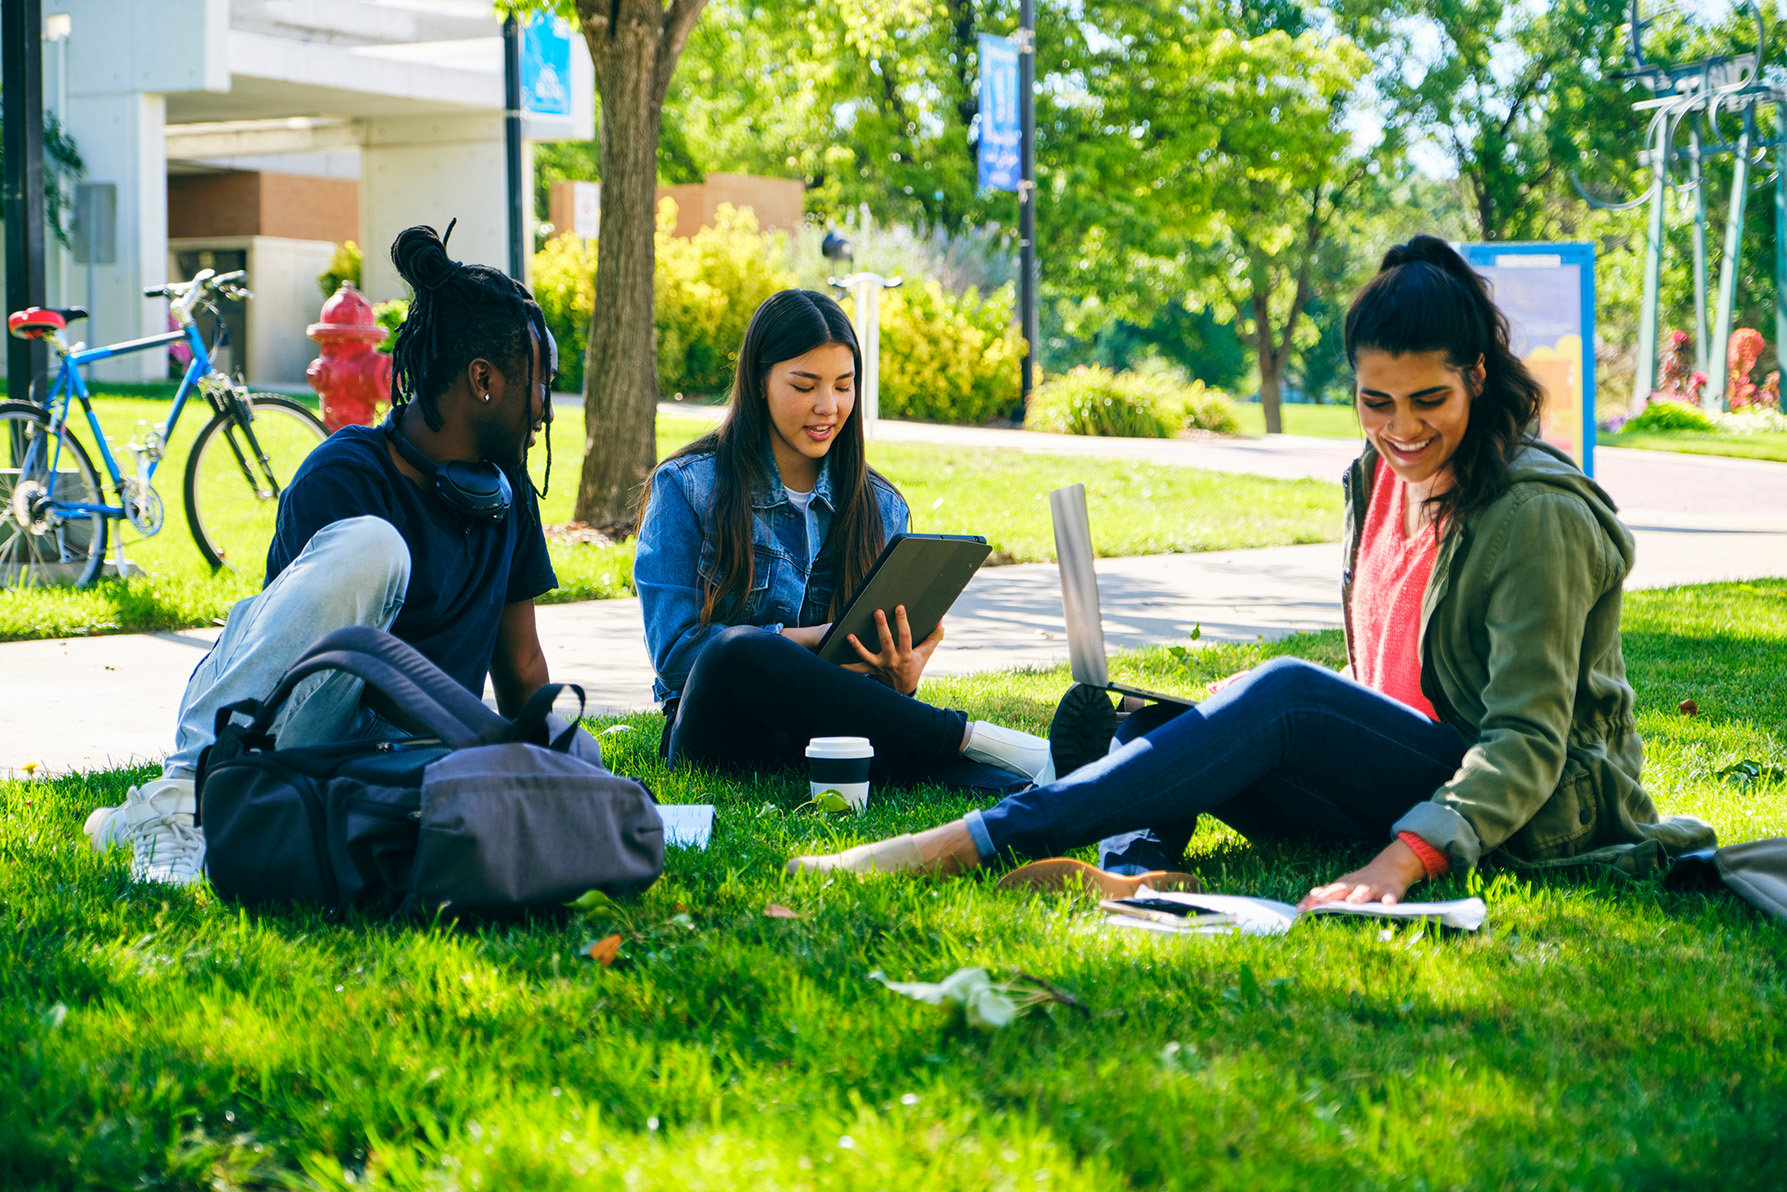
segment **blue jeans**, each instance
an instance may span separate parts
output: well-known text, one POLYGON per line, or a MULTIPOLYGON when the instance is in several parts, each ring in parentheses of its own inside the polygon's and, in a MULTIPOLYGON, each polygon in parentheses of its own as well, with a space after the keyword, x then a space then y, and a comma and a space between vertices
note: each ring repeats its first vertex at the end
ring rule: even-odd
POLYGON ((1135 714, 1159 725, 1057 782, 1011 795, 986 812, 969 811, 966 823, 985 862, 1006 854, 1049 857, 1105 838, 1101 864, 1144 869, 1176 867, 1202 813, 1210 813, 1251 839, 1309 838, 1338 842, 1388 840, 1390 825, 1453 776, 1468 746, 1455 730, 1352 680, 1298 659, 1280 658, 1261 666, 1199 705, 1164 719, 1151 707, 1135 714))
MULTIPOLYGON (((195 779, 201 752, 213 742, 215 717, 220 707, 247 698, 264 699, 273 693, 284 674, 311 645, 330 631, 351 626, 391 627, 402 605, 410 576, 410 554, 402 537, 388 521, 365 515, 332 523, 316 533, 294 561, 261 592, 234 605, 217 644, 196 667, 182 696, 174 750, 164 762, 164 777, 195 779)), ((273 733, 280 748, 368 738, 395 738, 406 734, 361 706, 362 680, 338 672, 314 675, 300 683, 274 722, 273 733)))

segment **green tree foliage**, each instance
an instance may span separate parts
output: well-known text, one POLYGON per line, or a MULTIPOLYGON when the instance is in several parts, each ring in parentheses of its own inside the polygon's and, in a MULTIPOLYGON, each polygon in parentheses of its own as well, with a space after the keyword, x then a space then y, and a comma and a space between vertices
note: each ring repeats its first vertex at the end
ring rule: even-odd
POLYGON ((1618 77, 1628 66, 1623 33, 1628 0, 1559 0, 1539 6, 1519 0, 1403 0, 1387 10, 1407 18, 1383 45, 1384 58, 1394 66, 1379 76, 1395 122, 1433 140, 1456 164, 1463 198, 1473 217, 1472 236, 1486 241, 1554 238, 1583 208, 1569 187, 1572 171, 1603 183, 1629 172, 1641 147, 1645 116, 1632 113, 1632 102, 1646 94, 1630 80, 1618 77))
MULTIPOLYGON (((85 166, 77 146, 61 125, 56 112, 45 112, 43 143, 46 229, 64 246, 72 248, 71 229, 73 183, 84 175, 85 166)), ((4 172, 4 155, 0 152, 0 172, 4 172)))

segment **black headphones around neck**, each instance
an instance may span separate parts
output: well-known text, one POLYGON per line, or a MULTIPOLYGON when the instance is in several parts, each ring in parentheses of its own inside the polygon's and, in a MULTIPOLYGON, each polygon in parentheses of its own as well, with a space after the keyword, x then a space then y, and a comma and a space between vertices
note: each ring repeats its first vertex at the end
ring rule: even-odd
POLYGON ((432 482, 433 491, 448 507, 466 516, 502 522, 513 504, 512 486, 506 473, 496 464, 486 460, 474 462, 455 460, 436 463, 415 446, 402 431, 399 423, 400 405, 389 413, 382 428, 401 456, 432 482))

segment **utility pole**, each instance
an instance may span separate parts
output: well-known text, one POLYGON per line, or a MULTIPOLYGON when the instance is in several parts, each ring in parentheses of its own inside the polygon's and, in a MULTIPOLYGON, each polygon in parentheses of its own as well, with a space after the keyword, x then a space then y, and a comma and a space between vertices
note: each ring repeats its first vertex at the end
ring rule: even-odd
MULTIPOLYGON (((5 0, 0 9, 0 86, 4 90, 3 119, 4 178, 0 193, 5 229, 7 312, 45 304, 45 177, 43 157, 42 56, 41 44, 43 24, 41 0, 5 0)), ((41 341, 9 338, 7 353, 8 396, 14 400, 28 400, 34 379, 42 375, 47 355, 41 341)))
POLYGON ((1021 132, 1019 200, 1020 267, 1019 290, 1021 332, 1027 345, 1022 365, 1021 397, 1026 409, 1034 386, 1035 364, 1039 339, 1036 296, 1038 274, 1036 248, 1035 118, 1034 99, 1035 65, 1034 0, 1021 0, 1019 26, 1013 41, 1017 43, 1021 132))
POLYGON ((511 15, 504 21, 503 34, 505 89, 505 139, 508 211, 509 274, 515 279, 525 281, 526 239, 528 235, 522 161, 521 32, 517 19, 511 15))

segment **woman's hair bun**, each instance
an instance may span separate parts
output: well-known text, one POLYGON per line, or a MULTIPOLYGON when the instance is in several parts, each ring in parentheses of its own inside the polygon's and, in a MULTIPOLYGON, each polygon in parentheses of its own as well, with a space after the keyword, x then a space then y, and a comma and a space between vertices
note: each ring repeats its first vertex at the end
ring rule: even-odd
MULTIPOLYGON (((430 226, 418 224, 400 233, 392 244, 391 255, 393 263, 404 280, 418 293, 437 289, 449 282, 463 267, 447 255, 445 240, 430 226)), ((447 237, 451 235, 456 220, 448 226, 447 237)))
POLYGON ((1380 271, 1415 262, 1430 264, 1455 275, 1472 272, 1469 265, 1457 251, 1443 239, 1429 234, 1418 234, 1405 243, 1393 246, 1385 254, 1380 267, 1380 271))

